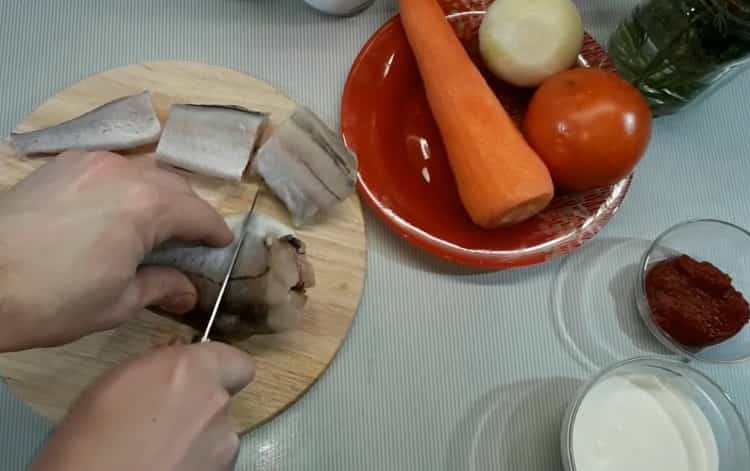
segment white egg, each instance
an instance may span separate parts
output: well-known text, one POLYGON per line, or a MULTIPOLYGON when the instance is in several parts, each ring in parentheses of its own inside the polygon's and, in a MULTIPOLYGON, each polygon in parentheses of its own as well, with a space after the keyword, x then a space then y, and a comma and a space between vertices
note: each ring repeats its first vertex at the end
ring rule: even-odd
POLYGON ((497 0, 489 8, 479 29, 479 44, 481 56, 488 67, 496 76, 505 81, 518 86, 531 87, 538 85, 546 78, 569 68, 574 64, 583 42, 584 32, 581 17, 575 5, 569 0, 497 0))

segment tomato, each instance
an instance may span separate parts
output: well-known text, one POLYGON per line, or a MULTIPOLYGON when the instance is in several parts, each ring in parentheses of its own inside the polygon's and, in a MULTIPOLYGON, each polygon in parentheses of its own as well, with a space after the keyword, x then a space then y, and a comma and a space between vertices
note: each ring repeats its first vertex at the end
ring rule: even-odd
POLYGON ((532 97, 524 121, 524 130, 527 140, 547 165, 557 187, 564 190, 581 191, 613 184, 629 174, 640 160, 648 145, 651 134, 651 113, 646 101, 635 88, 615 74, 599 69, 576 68, 554 75, 543 82, 532 97))

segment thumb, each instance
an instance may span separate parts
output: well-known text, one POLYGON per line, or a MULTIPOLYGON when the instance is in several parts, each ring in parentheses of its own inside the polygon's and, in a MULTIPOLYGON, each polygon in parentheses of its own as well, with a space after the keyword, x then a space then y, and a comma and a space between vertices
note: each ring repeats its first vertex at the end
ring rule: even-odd
POLYGON ((153 306, 157 306, 170 314, 184 314, 193 309, 197 300, 197 290, 185 274, 173 268, 157 266, 147 266, 139 269, 135 277, 126 288, 122 298, 126 310, 133 310, 153 306))

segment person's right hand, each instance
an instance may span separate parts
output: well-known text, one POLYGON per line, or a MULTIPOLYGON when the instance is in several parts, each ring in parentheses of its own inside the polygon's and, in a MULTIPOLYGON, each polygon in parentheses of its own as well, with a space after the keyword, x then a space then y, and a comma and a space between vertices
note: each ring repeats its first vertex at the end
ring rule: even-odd
POLYGON ((201 344, 165 347, 116 368, 104 376, 94 387, 83 394, 52 437, 31 471, 121 471, 143 470, 216 471, 233 469, 239 447, 239 439, 228 414, 228 399, 254 378, 254 361, 244 352, 220 343, 212 342, 201 344))
POLYGON ((162 242, 172 239, 200 242, 214 246, 227 246, 233 239, 233 234, 219 214, 192 190, 187 181, 175 173, 157 167, 153 158, 127 158, 108 152, 66 152, 52 159, 24 180, 0 196, 0 325, 0 351, 60 345, 91 333, 112 328, 127 320, 144 307, 157 306, 171 313, 180 314, 191 310, 197 302, 197 291, 186 276, 172 267, 139 267, 145 255, 162 242))

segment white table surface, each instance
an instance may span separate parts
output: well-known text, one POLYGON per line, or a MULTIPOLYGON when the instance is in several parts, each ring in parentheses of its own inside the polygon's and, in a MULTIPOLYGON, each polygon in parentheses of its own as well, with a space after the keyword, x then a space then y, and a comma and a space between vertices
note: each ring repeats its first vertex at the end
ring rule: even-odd
MULTIPOLYGON (((750 227, 750 126, 750 72, 715 94, 700 108, 656 121, 652 145, 639 167, 633 185, 619 213, 595 239, 573 255, 541 266, 502 272, 479 273, 439 261, 404 243, 368 210, 365 216, 369 241, 367 283, 362 304, 346 343, 325 375, 294 407, 244 438, 237 469, 355 469, 402 470, 443 469, 560 470, 559 435, 560 416, 576 388, 605 364, 641 354, 667 354, 646 332, 634 310, 631 294, 635 264, 650 240, 673 223, 696 217, 717 217, 750 227)), ((367 38, 396 11, 395 1, 379 0, 362 15, 347 19, 328 18, 305 7, 300 0, 237 0, 23 1, 1 0, 0 133, 7 134, 27 113, 61 88, 99 71, 141 61, 177 59, 206 62, 235 68, 269 81, 295 99, 310 106, 332 125, 337 125, 341 92, 350 64, 367 38)), ((25 469, 51 428, 0 386, 0 469, 25 469)), ((578 1, 587 29, 602 42, 637 1, 578 1)), ((745 418, 750 419, 750 366, 700 367, 732 394, 745 418)))

